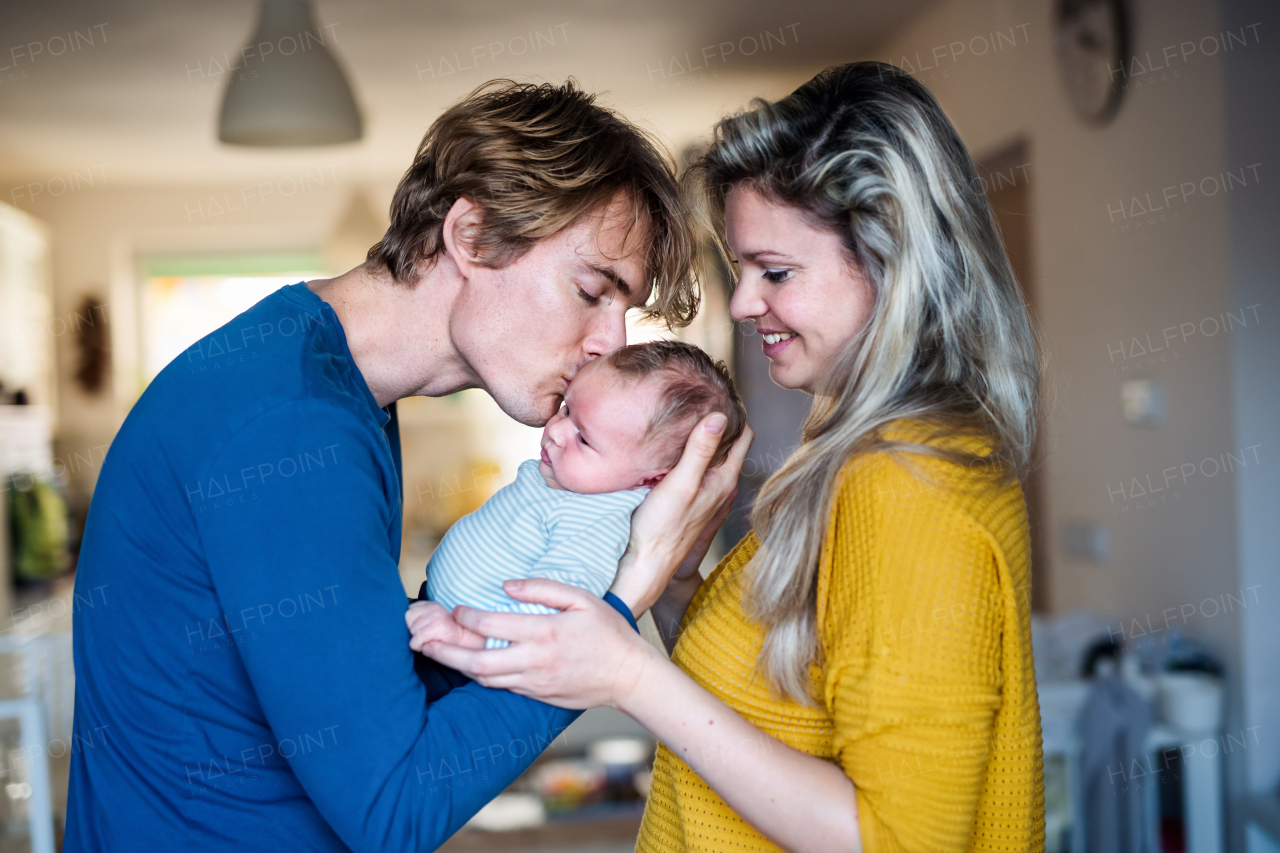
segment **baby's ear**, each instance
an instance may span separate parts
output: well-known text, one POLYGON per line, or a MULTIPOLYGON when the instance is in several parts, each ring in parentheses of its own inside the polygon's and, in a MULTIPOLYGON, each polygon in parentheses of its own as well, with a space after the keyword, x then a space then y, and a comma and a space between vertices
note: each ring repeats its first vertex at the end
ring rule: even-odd
POLYGON ((653 488, 664 479, 666 475, 670 472, 671 468, 663 468, 651 473, 640 483, 638 487, 645 488, 653 488))

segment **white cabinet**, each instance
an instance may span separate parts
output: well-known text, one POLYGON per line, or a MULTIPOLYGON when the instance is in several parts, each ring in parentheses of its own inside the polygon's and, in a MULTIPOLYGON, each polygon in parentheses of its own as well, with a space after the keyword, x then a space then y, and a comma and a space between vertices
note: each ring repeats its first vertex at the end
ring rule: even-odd
POLYGON ((52 309, 52 292, 49 271, 49 249, 48 230, 41 222, 10 206, 0 203, 0 382, 9 393, 19 389, 25 390, 32 403, 54 407, 54 338, 69 331, 58 328, 52 309))
MULTIPOLYGON (((0 379, 6 396, 22 389, 32 405, 24 406, 0 405, 0 491, 7 499, 8 477, 13 470, 31 470, 48 477, 52 463, 51 432, 55 415, 54 342, 59 333, 52 309, 48 230, 42 223, 13 207, 0 203, 0 379)), ((9 614, 10 591, 7 500, 0 502, 0 614, 9 614)))
MULTIPOLYGON (((1222 753, 1233 747, 1234 739, 1225 739, 1219 728, 1190 732, 1161 721, 1151 729, 1145 743, 1145 757, 1134 760, 1139 774, 1125 780, 1142 788, 1147 798, 1148 850, 1160 850, 1158 788, 1175 755, 1180 772, 1171 781, 1181 783, 1186 852, 1191 853, 1222 853, 1224 837, 1222 781, 1222 753)), ((1047 815, 1047 828, 1051 833, 1069 829, 1069 838, 1064 853, 1086 853, 1082 819, 1082 780, 1080 776, 1082 745, 1078 728, 1080 713, 1089 695, 1089 683, 1084 681, 1049 682, 1039 686, 1045 765, 1059 762, 1065 773, 1065 813, 1047 815)), ((1050 851, 1062 849, 1050 840, 1050 851)))

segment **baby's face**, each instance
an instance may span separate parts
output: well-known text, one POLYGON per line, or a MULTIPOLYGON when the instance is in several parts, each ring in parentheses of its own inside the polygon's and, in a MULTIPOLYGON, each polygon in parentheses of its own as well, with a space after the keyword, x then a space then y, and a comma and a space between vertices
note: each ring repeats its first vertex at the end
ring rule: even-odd
POLYGON ((660 386, 655 380, 635 382, 622 379, 604 358, 598 358, 579 370, 566 391, 562 408, 546 424, 541 441, 540 471, 549 486, 582 493, 595 494, 655 485, 670 468, 660 466, 664 449, 657 440, 641 441, 658 401, 660 386))

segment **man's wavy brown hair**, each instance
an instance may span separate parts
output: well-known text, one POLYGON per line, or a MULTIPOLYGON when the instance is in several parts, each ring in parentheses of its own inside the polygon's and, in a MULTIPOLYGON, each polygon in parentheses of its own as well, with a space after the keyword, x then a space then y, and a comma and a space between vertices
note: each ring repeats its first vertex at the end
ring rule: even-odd
POLYGON ((632 203, 635 213, 634 227, 646 229, 645 284, 653 287, 646 313, 673 326, 687 325, 698 311, 699 295, 693 268, 695 237, 675 177, 675 166, 659 144, 616 113, 599 105, 572 80, 561 85, 516 83, 507 79, 487 82, 447 110, 428 129, 409 168, 397 187, 390 210, 391 225, 382 240, 369 250, 367 260, 385 266, 397 283, 411 285, 424 264, 432 263, 444 248, 443 225, 448 211, 459 197, 468 197, 483 209, 483 222, 475 245, 482 264, 498 269, 518 259, 537 242, 575 224, 583 216, 602 211, 620 195, 632 203))

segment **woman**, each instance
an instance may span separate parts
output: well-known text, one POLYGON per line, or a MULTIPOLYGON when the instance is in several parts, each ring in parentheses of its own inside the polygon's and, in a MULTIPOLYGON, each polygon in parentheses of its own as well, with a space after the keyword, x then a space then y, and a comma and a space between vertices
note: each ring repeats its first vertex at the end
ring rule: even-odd
MULTIPOLYGON (((1022 851, 1044 849, 1041 750, 1029 628, 1029 549, 1025 504, 1018 481, 1034 437, 1038 367, 1031 327, 971 160, 937 103, 917 81, 890 65, 859 63, 825 71, 789 96, 722 121, 690 184, 704 192, 712 219, 740 273, 729 312, 761 331, 773 381, 815 396, 800 447, 766 483, 755 502, 751 532, 704 582, 696 571, 708 537, 693 547, 651 609, 673 653, 670 663, 625 629, 587 631, 590 619, 557 623, 561 649, 578 638, 561 680, 525 676, 519 650, 506 659, 441 647, 428 651, 486 683, 574 707, 602 700, 630 714, 662 740, 637 851, 1022 851)), ((503 617, 462 611, 458 623, 484 634, 526 641, 525 660, 545 652, 546 633, 503 617)), ((582 596, 542 580, 510 588, 512 596, 566 609, 556 620, 592 609, 582 596)))

